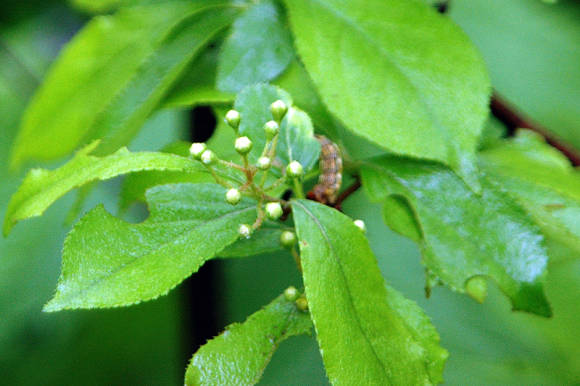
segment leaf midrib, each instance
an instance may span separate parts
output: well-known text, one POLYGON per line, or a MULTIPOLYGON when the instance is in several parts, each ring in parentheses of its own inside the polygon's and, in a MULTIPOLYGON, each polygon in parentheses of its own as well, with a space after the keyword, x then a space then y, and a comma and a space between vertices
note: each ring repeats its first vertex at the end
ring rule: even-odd
POLYGON ((357 322, 356 325, 370 347, 373 354, 380 365, 386 377, 391 380, 389 374, 369 338, 362 327, 362 325, 353 298, 352 299, 349 283, 347 279, 341 262, 338 258, 334 248, 327 234, 325 229, 319 221, 317 217, 302 204, 294 200, 294 204, 295 204, 301 207, 314 222, 320 230, 328 245, 334 259, 337 263, 344 283, 347 290, 348 300, 357 322))

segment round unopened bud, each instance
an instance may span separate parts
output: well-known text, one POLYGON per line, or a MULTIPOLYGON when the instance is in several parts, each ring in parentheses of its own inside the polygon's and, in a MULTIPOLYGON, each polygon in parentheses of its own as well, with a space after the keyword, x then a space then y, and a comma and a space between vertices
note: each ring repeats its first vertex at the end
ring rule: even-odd
POLYGON ((296 242, 297 238, 295 233, 290 231, 283 231, 281 234, 280 238, 280 242, 283 247, 288 248, 292 248, 296 242))
POLYGON ((287 301, 294 301, 298 298, 299 294, 298 290, 293 286, 289 286, 284 292, 284 295, 287 301))
POLYGON ((241 236, 247 239, 249 239, 251 235, 251 228, 250 226, 246 224, 242 224, 241 226, 240 224, 238 231, 241 236))
POLYGON ((226 192, 226 200, 229 204, 234 205, 238 204, 240 202, 241 198, 241 194, 239 190, 234 188, 230 189, 226 192))
POLYGON ((244 136, 236 139, 235 144, 235 148, 238 153, 243 154, 247 154, 252 148, 253 144, 251 140, 246 136, 244 136))
POLYGON ((281 100, 277 100, 270 105, 270 109, 273 117, 277 122, 281 122, 281 121, 285 115, 287 113, 288 109, 287 105, 281 100))
POLYGON ((307 312, 308 310, 308 303, 306 297, 303 295, 301 295, 301 296, 297 298, 295 302, 296 306, 299 310, 303 312, 307 312))
POLYGON ((278 134, 279 130, 279 124, 275 121, 272 120, 267 122, 264 126, 264 129, 266 136, 269 140, 273 138, 278 134))
POLYGON ((270 202, 265 205, 266 213, 269 219, 275 220, 279 219, 282 215, 283 211, 282 207, 279 202, 270 202))
POLYGON ((297 161, 293 161, 287 166, 286 171, 288 176, 296 178, 296 177, 300 177, 303 175, 304 171, 302 165, 297 161))
POLYGON ((192 144, 189 150, 192 157, 200 161, 202 153, 207 149, 207 147, 205 143, 192 143, 192 144))
POLYGON ((225 118, 225 122, 231 127, 235 130, 237 130, 239 126, 241 118, 240 114, 238 111, 234 110, 230 110, 226 113, 225 118))
POLYGON ((359 228, 362 232, 366 232, 366 226, 364 221, 359 219, 353 221, 354 225, 359 228))
POLYGON ((217 159, 217 158, 214 152, 210 150, 205 150, 201 155, 201 157, 200 158, 202 163, 206 165, 211 165, 215 163, 217 159))
POLYGON ((260 157, 257 161, 257 167, 261 170, 266 170, 270 168, 271 166, 271 159, 268 157, 260 157))

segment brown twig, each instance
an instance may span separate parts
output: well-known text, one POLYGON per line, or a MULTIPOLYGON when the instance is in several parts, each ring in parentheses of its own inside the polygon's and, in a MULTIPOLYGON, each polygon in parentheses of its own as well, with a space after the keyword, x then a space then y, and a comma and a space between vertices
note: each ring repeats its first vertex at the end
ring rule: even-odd
POLYGON ((546 142, 564 154, 574 166, 580 166, 580 153, 570 145, 566 143, 543 127, 517 111, 495 92, 492 97, 490 106, 492 114, 508 128, 510 134, 514 133, 517 128, 525 128, 535 132, 541 135, 545 138, 546 142))
POLYGON ((333 205, 336 209, 341 210, 342 202, 344 201, 361 187, 361 181, 359 176, 355 176, 356 179, 354 183, 352 184, 339 195, 336 201, 333 205))

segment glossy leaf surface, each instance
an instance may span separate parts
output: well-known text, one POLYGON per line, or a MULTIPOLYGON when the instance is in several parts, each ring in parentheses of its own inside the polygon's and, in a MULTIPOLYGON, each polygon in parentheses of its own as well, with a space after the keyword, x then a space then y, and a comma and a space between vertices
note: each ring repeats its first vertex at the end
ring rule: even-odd
POLYGON ((449 20, 422 2, 403 0, 388 1, 378 0, 365 1, 325 0, 286 0, 298 52, 329 110, 344 123, 348 129, 388 150, 401 154, 441 161, 450 165, 473 187, 477 187, 475 152, 477 141, 486 117, 490 85, 482 59, 460 29, 449 20))
POLYGON ((125 306, 156 298, 165 294, 190 275, 198 270, 201 265, 239 238, 238 228, 241 223, 252 223, 256 217, 255 201, 244 200, 234 207, 224 201, 225 189, 215 184, 177 184, 156 187, 148 191, 147 198, 151 215, 144 223, 130 224, 112 216, 99 206, 84 216, 67 237, 63 253, 63 264, 56 295, 45 307, 45 311, 56 311, 64 309, 125 306))
MULTIPOLYGON (((422 235, 423 262, 433 275, 454 290, 465 292, 469 280, 480 275, 492 278, 511 301, 514 309, 531 312, 546 316, 551 314, 550 307, 545 297, 543 286, 548 258, 542 234, 522 207, 496 184, 485 177, 481 178, 483 190, 481 195, 475 194, 457 177, 448 169, 438 165, 392 157, 383 157, 367 164, 362 168, 363 185, 373 201, 382 202, 390 195, 400 196, 407 200, 414 213, 422 235)), ((399 213, 383 213, 387 217, 399 213)))
POLYGON ((47 160, 62 157, 73 151, 78 145, 96 138, 110 136, 102 145, 104 150, 113 151, 128 141, 153 110, 198 50, 216 33, 233 21, 233 12, 222 8, 226 1, 174 1, 122 9, 114 15, 95 17, 67 46, 53 67, 26 113, 13 155, 13 162, 16 166, 29 159, 47 160))
POLYGON ((546 143, 534 133, 527 131, 520 131, 517 137, 484 151, 480 156, 482 170, 486 172, 489 178, 497 182, 518 200, 532 216, 547 236, 569 247, 574 253, 571 257, 576 258, 580 256, 580 173, 572 168, 568 160, 560 153, 546 143))
POLYGON ((284 166, 294 160, 299 161, 307 172, 316 164, 320 150, 320 146, 314 135, 312 123, 307 114, 292 105, 292 100, 289 94, 283 90, 274 86, 263 84, 248 87, 241 92, 236 99, 235 106, 242 116, 239 131, 241 135, 246 135, 252 139, 254 146, 250 154, 250 159, 254 161, 261 155, 266 139, 263 126, 268 121, 273 119, 269 108, 271 103, 279 99, 284 101, 289 107, 288 111, 282 122, 278 136, 277 158, 284 166))
POLYGON ((69 191, 95 181, 108 179, 131 172, 147 170, 170 170, 189 171, 193 173, 202 173, 206 171, 202 165, 186 158, 175 155, 161 153, 145 152, 130 153, 127 149, 123 148, 111 155, 103 157, 97 157, 90 154, 99 143, 94 141, 92 144, 82 149, 67 163, 56 170, 34 169, 29 172, 18 190, 11 199, 5 217, 3 228, 5 235, 9 232, 16 222, 27 218, 39 216, 53 203, 69 191))
POLYGON ((280 296, 261 310, 250 316, 245 322, 228 326, 224 332, 201 347, 193 357, 187 369, 185 385, 249 385, 257 383, 275 350, 281 342, 294 335, 309 334, 312 329, 312 324, 308 313, 299 311, 293 302, 286 300, 284 296, 280 296))
POLYGON ((299 242, 306 294, 326 370, 332 384, 430 384, 440 381, 446 352, 438 346, 438 336, 426 317, 411 302, 401 299, 399 295, 389 294, 380 271, 375 258, 363 233, 355 226, 350 218, 333 209, 309 200, 292 201, 293 213, 299 242))
POLYGON ((271 80, 283 72, 293 58, 294 54, 290 32, 284 24, 284 20, 277 5, 272 0, 265 0, 254 5, 234 22, 231 33, 224 43, 219 59, 217 78, 217 89, 228 92, 237 92, 250 85, 271 80))

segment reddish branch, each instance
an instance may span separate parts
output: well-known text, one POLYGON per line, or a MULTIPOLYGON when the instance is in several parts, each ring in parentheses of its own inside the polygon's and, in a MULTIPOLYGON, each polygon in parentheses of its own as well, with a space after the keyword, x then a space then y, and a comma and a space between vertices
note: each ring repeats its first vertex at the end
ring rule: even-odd
POLYGON ((496 93, 492 97, 490 106, 492 114, 505 125, 506 125, 512 134, 517 128, 525 128, 533 131, 541 135, 545 138, 546 142, 564 154, 571 162, 575 166, 580 166, 580 153, 570 145, 564 142, 544 128, 540 125, 530 120, 529 118, 518 112, 500 97, 496 93))

